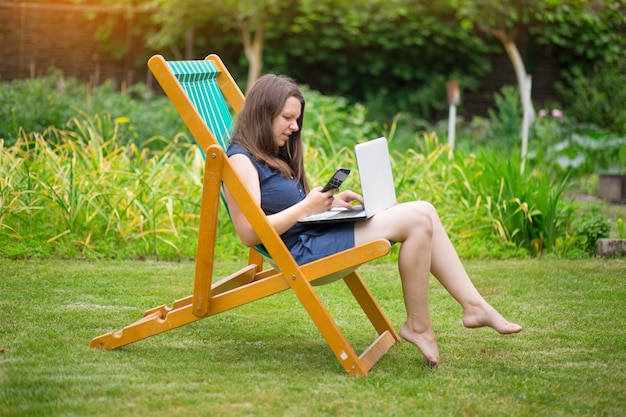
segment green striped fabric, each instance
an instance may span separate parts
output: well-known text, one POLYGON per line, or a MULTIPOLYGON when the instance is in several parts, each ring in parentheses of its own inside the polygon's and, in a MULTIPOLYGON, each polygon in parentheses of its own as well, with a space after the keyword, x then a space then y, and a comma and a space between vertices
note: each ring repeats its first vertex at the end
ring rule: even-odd
MULTIPOLYGON (((220 89, 216 79, 220 72, 212 61, 204 60, 192 60, 188 61, 168 61, 169 65, 182 87, 217 140, 222 148, 227 149, 233 121, 227 102, 220 89)), ((272 258, 262 245, 256 245, 255 249, 268 258, 272 258)), ((228 208, 223 193, 221 193, 221 199, 228 213, 228 208)), ((204 157, 204 149, 201 150, 204 157)))
POLYGON ((213 61, 203 60, 190 60, 188 61, 169 61, 168 63, 173 72, 190 99, 205 122, 222 147, 227 148, 233 122, 232 116, 227 103, 217 83, 216 79, 219 72, 213 61))

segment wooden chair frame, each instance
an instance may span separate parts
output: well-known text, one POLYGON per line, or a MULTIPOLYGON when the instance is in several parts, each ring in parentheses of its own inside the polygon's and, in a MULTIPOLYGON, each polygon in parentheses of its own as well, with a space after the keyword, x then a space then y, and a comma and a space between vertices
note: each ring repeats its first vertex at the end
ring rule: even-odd
MULTIPOLYGON (((230 163, 223 146, 212 132, 165 59, 158 55, 150 58, 149 67, 183 119, 206 156, 195 272, 193 294, 173 303, 172 307, 160 306, 146 311, 141 319, 119 331, 98 336, 91 341, 91 346, 112 349, 167 331, 286 290, 293 291, 325 339, 347 374, 366 376, 374 364, 400 339, 397 333, 356 270, 360 265, 385 255, 390 251, 390 243, 382 238, 304 265, 298 265, 230 163), (251 248, 247 265, 231 275, 213 283, 218 215, 222 185, 226 186, 258 234, 273 266, 263 271, 263 255, 251 248), (316 293, 314 285, 328 283, 342 278, 378 334, 373 343, 358 356, 316 293)), ((223 96, 235 112, 240 111, 245 98, 218 56, 210 54, 206 59, 214 64, 218 71, 216 79, 223 96)))

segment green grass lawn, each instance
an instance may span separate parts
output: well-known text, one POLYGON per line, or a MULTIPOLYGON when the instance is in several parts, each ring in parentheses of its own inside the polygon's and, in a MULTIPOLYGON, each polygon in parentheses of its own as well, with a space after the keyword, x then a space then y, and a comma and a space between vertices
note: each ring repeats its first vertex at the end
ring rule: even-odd
MULTIPOLYGON (((292 293, 288 292, 112 351, 90 349, 89 343, 92 337, 120 328, 139 318, 144 310, 191 294, 193 263, 50 261, 0 261, 0 387, 0 416, 476 416, 626 416, 626 259, 490 261, 468 261, 467 267, 484 296, 508 318, 525 326, 523 333, 503 337, 489 329, 468 330, 461 326, 461 309, 433 279, 430 292, 431 312, 441 354, 441 366, 430 371, 417 350, 406 342, 394 346, 365 378, 348 378, 292 293)), ((353 343, 361 349, 369 344, 375 334, 362 319, 342 283, 321 287, 320 295, 353 343)), ((400 327, 404 318, 400 284, 393 262, 363 266, 362 274, 394 324, 400 327)), ((223 275, 236 266, 225 262, 217 267, 223 275)))

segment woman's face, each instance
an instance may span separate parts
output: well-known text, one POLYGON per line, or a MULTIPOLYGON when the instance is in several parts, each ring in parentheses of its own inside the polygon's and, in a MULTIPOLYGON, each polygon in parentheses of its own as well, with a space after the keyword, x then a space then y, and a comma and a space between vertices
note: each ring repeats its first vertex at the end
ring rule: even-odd
POLYGON ((277 117, 274 118, 272 124, 272 128, 276 150, 285 145, 290 138, 291 134, 299 130, 299 127, 297 121, 301 115, 301 103, 297 98, 292 96, 287 99, 282 110, 277 117))

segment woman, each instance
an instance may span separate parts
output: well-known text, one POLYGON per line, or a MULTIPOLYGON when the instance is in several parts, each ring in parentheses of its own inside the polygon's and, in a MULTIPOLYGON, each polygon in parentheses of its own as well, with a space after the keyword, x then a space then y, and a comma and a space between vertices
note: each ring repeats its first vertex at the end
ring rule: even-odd
MULTIPOLYGON (((284 76, 269 74, 260 78, 248 92, 244 106, 237 119, 227 154, 234 167, 298 263, 303 264, 375 239, 384 238, 401 244, 398 263, 407 315, 407 319, 399 331, 400 335, 419 349, 431 367, 436 367, 440 361, 435 335, 431 325, 428 304, 429 277, 431 272, 463 308, 463 325, 469 328, 488 326, 503 334, 517 333, 522 330, 521 326, 507 321, 481 296, 471 281, 447 235, 435 208, 427 202, 417 201, 395 205, 363 222, 326 225, 299 224, 298 220, 309 215, 323 212, 334 206, 350 208, 353 201, 363 202, 362 197, 354 192, 333 190, 323 192, 321 187, 310 189, 305 175, 301 136, 305 101, 295 82, 284 76)), ((226 198, 236 231, 245 245, 252 246, 260 243, 260 239, 226 189, 226 198)))

